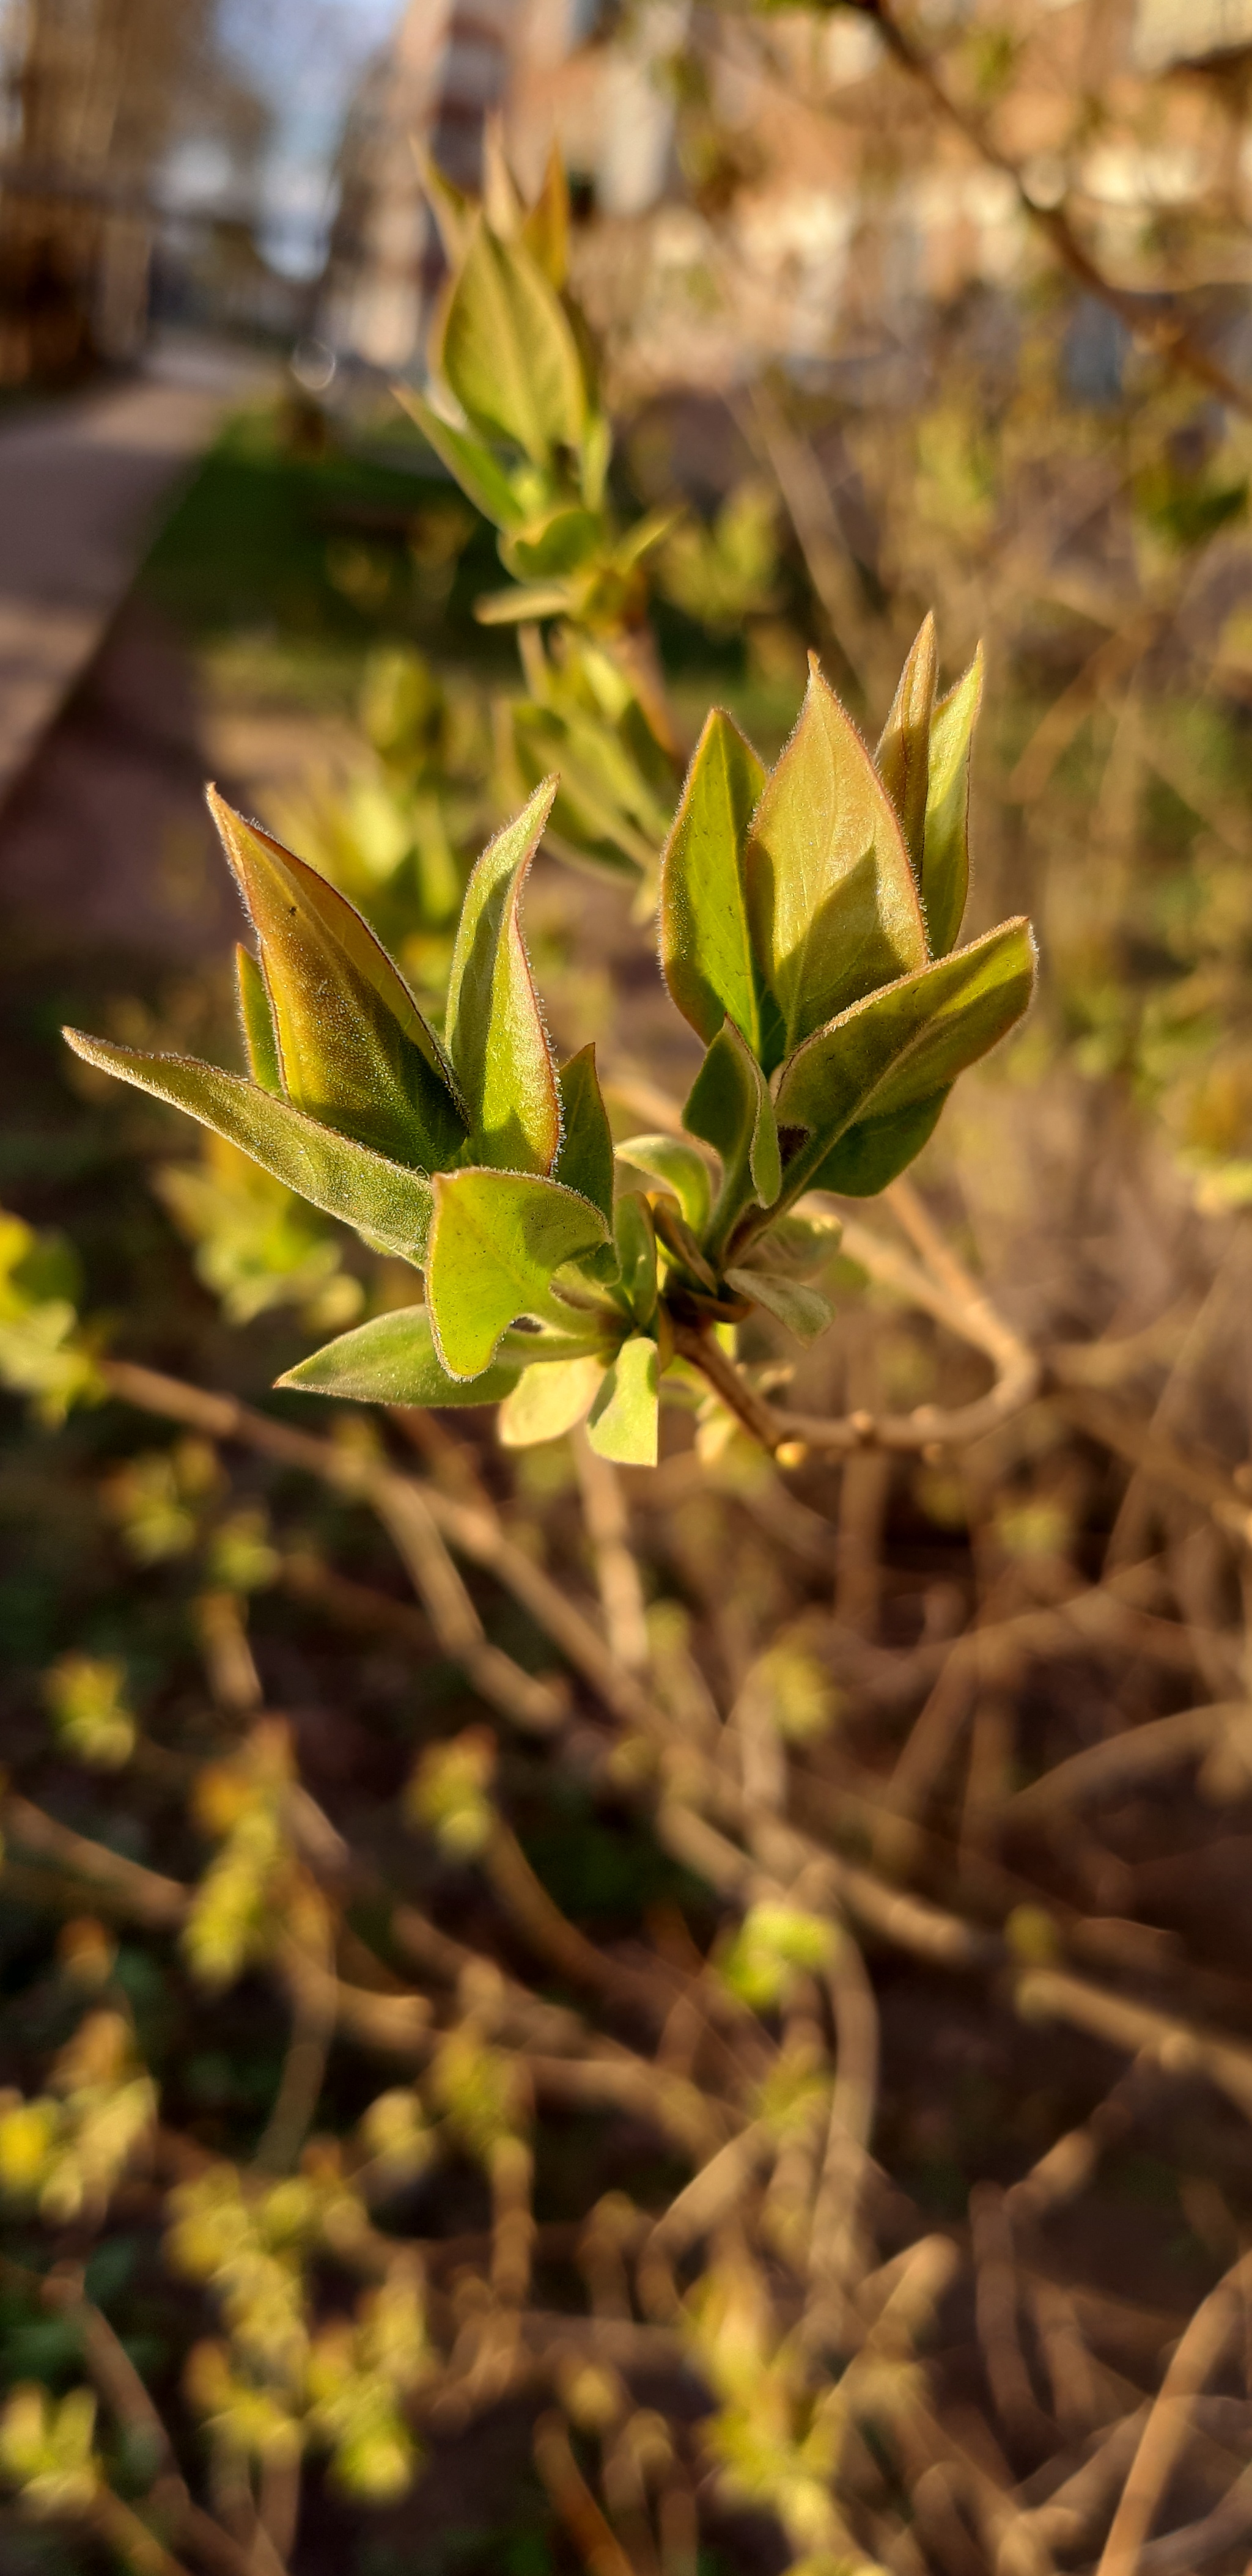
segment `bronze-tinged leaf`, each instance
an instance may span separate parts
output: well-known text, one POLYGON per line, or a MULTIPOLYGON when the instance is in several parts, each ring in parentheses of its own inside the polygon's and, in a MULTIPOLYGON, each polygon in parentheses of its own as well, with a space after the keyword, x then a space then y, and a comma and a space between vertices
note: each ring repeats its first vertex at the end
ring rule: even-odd
POLYGON ((248 824, 210 788, 210 808, 260 942, 262 964, 273 1014, 285 1093, 295 1107, 390 1159, 424 1171, 448 1165, 460 1150, 467 1127, 444 1054, 397 970, 356 910, 328 881, 257 826, 248 824))
POLYGON ((748 917, 757 966, 778 1004, 787 1039, 762 1058, 766 1071, 832 1017, 868 993, 925 963, 928 953, 919 896, 899 818, 864 742, 812 658, 808 691, 797 727, 765 785, 745 855, 748 917))
POLYGON ((558 293, 565 287, 569 261, 570 201, 568 182, 558 146, 554 142, 551 146, 540 192, 522 222, 521 239, 552 286, 558 293))
POLYGON ((876 751, 877 766, 901 820, 916 880, 921 884, 928 787, 930 730, 935 698, 937 657, 934 615, 928 613, 903 667, 895 698, 876 751))

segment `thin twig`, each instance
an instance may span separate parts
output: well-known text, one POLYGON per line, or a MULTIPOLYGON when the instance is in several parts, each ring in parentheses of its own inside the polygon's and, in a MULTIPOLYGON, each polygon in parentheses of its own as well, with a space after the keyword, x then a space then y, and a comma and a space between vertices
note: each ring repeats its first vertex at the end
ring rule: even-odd
POLYGON ((629 1515, 619 1473, 612 1463, 595 1453, 581 1424, 570 1435, 588 1535, 591 1544, 611 1652, 625 1671, 643 1674, 648 1668, 649 1652, 644 1593, 637 1559, 631 1544, 629 1515))
POLYGON ((1252 2282, 1252 2251, 1245 2252, 1196 2310, 1175 2349, 1143 2432, 1097 2569, 1097 2576, 1133 2576, 1153 2517, 1187 2434, 1190 2406, 1218 2361, 1233 2329, 1241 2302, 1252 2282))
POLYGON ((630 2560, 615 2536, 576 2463, 563 2417, 553 2410, 541 2416, 534 2433, 534 2460, 555 2512, 571 2537, 588 2576, 636 2576, 630 2560))
POLYGON ((1138 341, 1154 350, 1168 364, 1186 372, 1227 405, 1245 415, 1252 413, 1252 395, 1195 339, 1180 312, 1162 310, 1162 299, 1126 291, 1107 278, 1078 236, 1063 205, 1046 206, 1036 202, 1017 163, 994 142, 983 119, 951 96, 932 60, 918 48, 899 25, 887 0, 853 0, 853 4, 876 25, 892 57, 932 102, 943 118, 965 137, 983 161, 1011 182, 1021 211, 1084 290, 1111 310, 1138 341))

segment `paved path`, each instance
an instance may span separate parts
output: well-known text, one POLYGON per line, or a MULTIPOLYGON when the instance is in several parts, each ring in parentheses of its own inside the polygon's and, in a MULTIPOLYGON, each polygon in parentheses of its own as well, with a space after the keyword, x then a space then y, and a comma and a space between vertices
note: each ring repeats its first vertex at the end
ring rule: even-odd
POLYGON ((209 442, 224 411, 250 390, 251 362, 228 351, 175 346, 157 354, 143 376, 118 387, 30 410, 0 429, 0 800, 5 796, 95 649, 129 584, 172 489, 209 442))

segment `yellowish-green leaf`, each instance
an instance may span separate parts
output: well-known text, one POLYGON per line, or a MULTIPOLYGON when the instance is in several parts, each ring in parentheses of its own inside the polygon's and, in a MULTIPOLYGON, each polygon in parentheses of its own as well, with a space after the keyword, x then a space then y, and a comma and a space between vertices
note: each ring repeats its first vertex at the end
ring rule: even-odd
MULTIPOLYGON (((813 661, 800 721, 764 787, 745 857, 748 913, 755 957, 779 1007, 790 1049, 856 1000, 925 963, 928 952, 917 888, 898 816, 861 737, 813 661)), ((786 1050, 769 1046, 763 1059, 768 1072, 786 1050)))
POLYGON ((793 1278, 761 1269, 734 1266, 726 1270, 725 1277, 728 1285, 739 1295, 748 1297, 767 1311, 803 1344, 807 1344, 828 1328, 833 1318, 833 1308, 821 1292, 793 1278))
POLYGON ((507 158, 502 121, 498 110, 491 110, 485 119, 482 140, 482 202, 485 219, 493 234, 501 241, 511 242, 518 238, 522 229, 524 210, 507 158))
POLYGON ((788 1167, 789 1194, 812 1184, 819 1164, 824 1168, 832 1149, 854 1130, 925 1109, 968 1066, 986 1053, 1026 1009, 1033 989, 1036 956, 1028 923, 1020 918, 1002 925, 969 947, 857 1003, 803 1045, 785 1067, 778 1093, 779 1124, 808 1130, 810 1140, 788 1167))
MULTIPOLYGON (((473 199, 457 186, 428 154, 419 156, 422 185, 435 220, 444 252, 450 266, 454 267, 466 250, 477 208, 473 199)), ((397 387, 402 399, 408 389, 397 387)))
POLYGON ((502 1404, 498 1420, 498 1436, 504 1447, 523 1448, 558 1438, 585 1418, 599 1391, 605 1372, 605 1360, 592 1353, 565 1362, 536 1364, 525 1370, 513 1391, 502 1404))
POLYGON ((570 220, 570 203, 567 177, 558 147, 554 142, 550 149, 542 184, 537 198, 525 217, 521 229, 523 243, 552 287, 559 293, 565 284, 568 271, 570 220))
POLYGON ((559 834, 574 845, 571 854, 618 873, 617 850, 634 869, 652 873, 666 828, 667 810, 640 765, 633 743, 623 738, 630 732, 630 709, 618 727, 605 723, 600 707, 592 715, 569 703, 559 713, 547 707, 522 704, 510 710, 512 745, 523 779, 533 784, 550 771, 559 771, 561 784, 553 810, 551 834, 559 834))
POLYGON ((460 1149, 466 1131, 450 1069, 397 970, 355 908, 324 878, 258 828, 250 825, 210 789, 208 798, 229 861, 259 936, 287 1097, 296 1108, 392 1160, 425 1170, 449 1163, 460 1149))
POLYGON ((520 1356, 502 1357, 473 1381, 450 1378, 439 1361, 426 1307, 416 1306, 381 1314, 308 1356, 276 1382, 284 1388, 363 1402, 421 1406, 491 1404, 505 1398, 517 1384, 525 1361, 520 1356))
POLYGON ((556 1073, 520 925, 520 893, 551 809, 557 781, 548 780, 535 792, 521 814, 500 832, 477 861, 466 890, 450 969, 446 1025, 448 1051, 470 1116, 469 1151, 477 1161, 501 1170, 549 1173, 561 1139, 561 1112, 556 1073))
POLYGON ((431 447, 475 507, 501 530, 507 531, 524 526, 528 514, 507 473, 493 453, 479 439, 445 421, 424 397, 408 386, 398 385, 395 391, 431 447))
POLYGON ((964 913, 969 883, 968 830, 969 786, 973 735, 981 702, 984 661, 980 645, 970 668, 935 709, 930 736, 929 775, 921 885, 930 946, 934 957, 947 956, 956 942, 964 913))
POLYGON ((561 579, 583 568, 605 545, 605 529, 600 514, 577 505, 566 505, 555 510, 545 519, 501 540, 500 553, 507 569, 524 582, 539 583, 552 579, 561 579))
POLYGON ((876 751, 877 766, 900 818, 918 884, 921 880, 927 808, 930 731, 935 697, 937 657, 934 614, 929 612, 906 660, 888 719, 876 751))
POLYGON ((692 1146, 666 1133, 636 1135, 623 1141, 616 1149, 619 1159, 662 1183, 677 1198, 684 1220, 695 1236, 700 1236, 710 1217, 712 1202, 711 1174, 705 1158, 692 1146))
POLYGON ((578 447, 587 408, 582 366, 570 323, 547 276, 525 245, 501 243, 480 216, 472 226, 464 258, 445 311, 438 360, 440 370, 472 424, 486 436, 501 435, 517 444, 536 465, 548 465, 555 449, 578 447))
POLYGON ((832 1215, 800 1215, 791 1213, 773 1218, 767 1231, 743 1258, 746 1267, 795 1280, 811 1280, 836 1257, 843 1233, 842 1222, 832 1215))
POLYGON ((598 1080, 594 1043, 588 1043, 560 1070, 559 1085, 563 1118, 563 1135, 554 1177, 593 1203, 611 1228, 613 1215, 614 1181, 614 1149, 608 1118, 598 1080))
POLYGON ((599 510, 603 506, 613 442, 612 425, 604 412, 589 409, 581 442, 579 482, 583 500, 589 509, 599 510))
POLYGON ((234 1144, 313 1205, 361 1230, 373 1241, 420 1268, 424 1260, 432 1207, 430 1184, 422 1174, 391 1161, 235 1075, 181 1056, 142 1053, 66 1028, 66 1041, 86 1061, 185 1111, 234 1144))
POLYGON ((723 1243, 735 1217, 753 1197, 765 1209, 778 1199, 782 1178, 778 1133, 774 1106, 760 1066, 733 1022, 727 1019, 709 1049, 683 1112, 685 1126, 717 1149, 723 1164, 723 1181, 713 1223, 718 1244, 723 1243))
POLYGON ((474 615, 478 622, 490 626, 533 622, 551 617, 570 615, 575 604, 570 579, 560 578, 521 585, 504 591, 483 594, 474 601, 474 615))
POLYGON ((629 1191, 618 1198, 614 1215, 614 1236, 618 1267, 618 1283, 615 1293, 619 1301, 639 1325, 650 1325, 657 1308, 657 1274, 656 1243, 651 1211, 645 1197, 629 1191))
POLYGON ((427 1262, 427 1300, 438 1351, 445 1369, 454 1377, 473 1378, 489 1365, 503 1331, 520 1315, 552 1313, 551 1277, 565 1264, 593 1252, 607 1239, 607 1228, 599 1211, 570 1189, 543 1177, 472 1167, 433 1181, 434 1208, 427 1262))
POLYGON ((588 1418, 588 1439, 596 1453, 616 1463, 635 1466, 656 1466, 659 1428, 658 1351, 654 1341, 634 1335, 623 1344, 613 1365, 607 1372, 588 1418))
POLYGON ((273 1014, 262 968, 250 950, 238 942, 235 951, 237 1005, 251 1079, 261 1088, 278 1097, 283 1097, 283 1081, 273 1014))
POLYGON ((715 709, 705 722, 661 861, 659 926, 662 969, 673 1000, 707 1045, 715 1038, 726 1015, 740 1028, 754 1053, 761 1054, 761 990, 749 932, 743 863, 752 819, 765 782, 765 769, 728 714, 715 709))

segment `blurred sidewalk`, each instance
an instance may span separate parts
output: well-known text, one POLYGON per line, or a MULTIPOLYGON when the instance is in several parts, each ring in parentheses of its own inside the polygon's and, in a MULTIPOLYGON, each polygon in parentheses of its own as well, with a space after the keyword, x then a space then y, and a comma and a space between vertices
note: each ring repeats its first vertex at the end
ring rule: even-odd
POLYGON ((174 487, 210 442, 225 411, 271 382, 275 370, 251 354, 209 344, 174 342, 157 348, 143 375, 116 387, 37 407, 0 426, 0 801, 7 794, 92 654, 123 598, 174 487))

